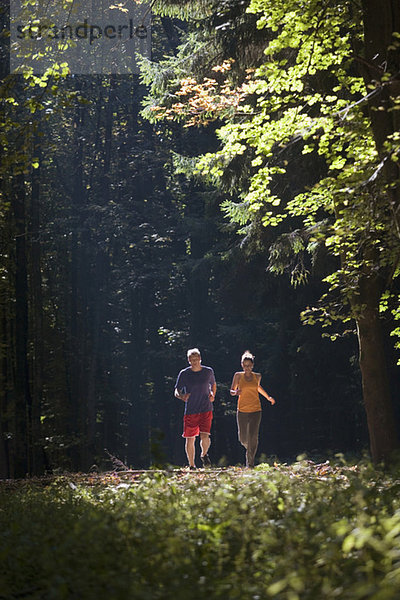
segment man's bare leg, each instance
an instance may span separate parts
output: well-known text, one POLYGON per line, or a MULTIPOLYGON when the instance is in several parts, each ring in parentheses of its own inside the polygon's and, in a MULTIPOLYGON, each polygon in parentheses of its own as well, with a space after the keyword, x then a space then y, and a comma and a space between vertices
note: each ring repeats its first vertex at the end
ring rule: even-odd
POLYGON ((200 433, 200 438, 201 456, 203 456, 207 454, 211 443, 210 436, 208 433, 200 433))
POLYGON ((185 449, 188 461, 190 466, 194 467, 195 465, 195 461, 194 463, 195 457, 195 437, 188 437, 187 439, 186 437, 185 449))

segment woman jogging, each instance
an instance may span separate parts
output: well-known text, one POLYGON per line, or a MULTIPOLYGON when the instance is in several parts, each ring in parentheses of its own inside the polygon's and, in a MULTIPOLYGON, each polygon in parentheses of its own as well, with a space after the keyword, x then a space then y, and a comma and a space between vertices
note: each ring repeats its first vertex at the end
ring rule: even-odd
POLYGON ((235 373, 233 378, 230 392, 232 396, 238 396, 237 417, 238 434, 239 440, 246 450, 246 466, 250 468, 254 467, 254 462, 258 444, 258 436, 262 413, 259 394, 263 395, 274 406, 275 400, 266 392, 260 384, 261 378, 261 374, 253 372, 254 362, 254 356, 249 351, 245 351, 241 359, 241 363, 243 370, 235 373))

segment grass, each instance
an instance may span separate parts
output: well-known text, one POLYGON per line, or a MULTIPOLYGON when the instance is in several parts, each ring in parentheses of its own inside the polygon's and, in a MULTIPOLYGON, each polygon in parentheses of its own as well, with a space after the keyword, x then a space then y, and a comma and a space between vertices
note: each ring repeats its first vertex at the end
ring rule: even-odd
POLYGON ((184 599, 291 600, 360 599, 387 600, 400 598, 400 482, 395 472, 389 474, 375 469, 367 462, 357 465, 318 464, 304 460, 291 464, 261 465, 254 470, 220 469, 190 473, 186 471, 108 474, 87 476, 78 474, 50 479, 0 483, 0 599, 28 598, 32 600, 131 600, 184 599))

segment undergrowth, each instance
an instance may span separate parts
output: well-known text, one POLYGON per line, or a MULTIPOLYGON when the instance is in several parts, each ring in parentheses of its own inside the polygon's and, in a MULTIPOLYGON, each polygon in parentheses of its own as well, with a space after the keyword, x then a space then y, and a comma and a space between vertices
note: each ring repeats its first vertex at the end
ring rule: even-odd
POLYGON ((400 598, 400 480, 366 464, 347 466, 317 465, 309 461, 300 461, 290 465, 262 465, 251 471, 236 469, 165 473, 109 474, 94 476, 71 475, 52 479, 0 483, 0 599, 59 600, 153 600, 220 599, 255 600, 272 599, 299 600, 362 599, 387 600, 400 598))

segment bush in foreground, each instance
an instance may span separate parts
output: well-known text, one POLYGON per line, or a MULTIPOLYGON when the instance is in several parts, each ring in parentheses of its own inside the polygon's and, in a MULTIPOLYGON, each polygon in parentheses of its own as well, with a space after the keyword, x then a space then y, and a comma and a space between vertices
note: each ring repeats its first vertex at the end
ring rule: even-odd
POLYGON ((92 600, 220 599, 256 600, 260 599, 315 600, 336 598, 385 600, 400 598, 400 480, 376 471, 367 465, 334 467, 301 461, 291 465, 262 465, 253 471, 236 469, 184 472, 64 477, 47 482, 3 483, 0 488, 0 599, 28 598, 32 600, 92 600))

